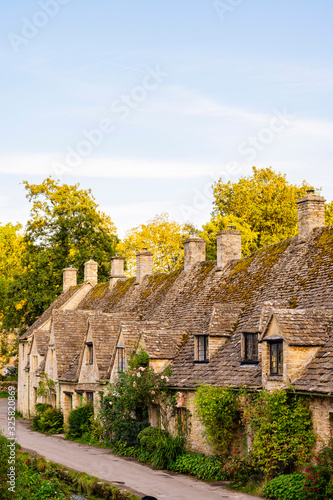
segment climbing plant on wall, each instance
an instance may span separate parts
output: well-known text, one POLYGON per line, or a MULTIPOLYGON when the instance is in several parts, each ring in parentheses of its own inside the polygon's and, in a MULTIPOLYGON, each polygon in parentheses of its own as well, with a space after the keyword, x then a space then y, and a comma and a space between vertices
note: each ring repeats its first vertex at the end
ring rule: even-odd
POLYGON ((311 415, 307 400, 301 396, 281 390, 271 392, 265 391, 243 397, 244 410, 243 419, 245 426, 254 430, 254 439, 252 449, 252 456, 257 466, 264 471, 267 476, 272 476, 293 471, 297 467, 301 466, 310 459, 315 441, 315 435, 313 429, 311 415))
POLYGON ((235 436, 240 419, 239 401, 236 393, 232 388, 224 387, 221 388, 201 385, 196 392, 195 401, 196 410, 200 420, 204 424, 207 439, 217 453, 223 455, 227 455, 230 450, 231 444, 235 436))

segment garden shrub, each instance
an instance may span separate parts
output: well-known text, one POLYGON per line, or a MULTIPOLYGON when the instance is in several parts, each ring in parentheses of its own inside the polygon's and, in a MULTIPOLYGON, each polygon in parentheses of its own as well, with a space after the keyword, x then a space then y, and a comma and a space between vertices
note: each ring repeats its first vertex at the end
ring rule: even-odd
POLYGON ((177 458, 174 465, 173 470, 180 473, 190 474, 201 480, 214 481, 226 480, 227 477, 222 469, 222 465, 220 457, 216 456, 207 456, 203 454, 192 454, 186 453, 177 458))
POLYGON ((166 432, 161 429, 156 427, 149 426, 144 429, 138 434, 138 440, 142 449, 149 452, 154 452, 160 439, 162 435, 166 437, 166 432))
POLYGON ((109 389, 108 394, 103 397, 101 406, 100 417, 104 429, 103 436, 103 442, 109 440, 110 444, 114 445, 120 441, 126 446, 134 446, 139 447, 139 442, 137 438, 139 432, 149 425, 149 421, 148 408, 151 403, 158 400, 159 404, 164 401, 168 392, 167 385, 170 374, 169 368, 162 373, 156 373, 153 368, 149 366, 149 358, 146 352, 142 350, 130 359, 127 371, 119 374, 115 382, 109 385, 109 389))
POLYGON ((174 464, 178 457, 184 453, 185 449, 186 439, 179 436, 172 436, 162 429, 153 427, 147 427, 139 433, 138 438, 140 445, 139 459, 142 461, 147 461, 157 468, 162 469, 173 469, 174 464))
POLYGON ((93 416, 93 405, 84 405, 70 411, 68 422, 68 429, 66 435, 66 439, 76 438, 80 438, 84 434, 90 432, 91 426, 91 419, 93 416))
POLYGON ((128 446, 134 446, 138 447, 139 443, 137 438, 139 433, 145 428, 149 425, 148 415, 144 420, 141 421, 131 417, 130 415, 124 415, 114 419, 112 423, 112 440, 115 442, 121 442, 128 446))
MULTIPOLYGON (((312 497, 305 496, 304 487, 305 479, 305 475, 302 473, 295 473, 288 475, 281 475, 275 478, 265 485, 264 490, 264 494, 266 498, 274 500, 305 500, 312 497)), ((318 498, 312 495, 314 500, 318 498)))
POLYGON ((216 452, 222 455, 227 455, 230 450, 231 445, 234 439, 240 420, 240 413, 237 395, 233 389, 226 387, 222 388, 202 385, 197 389, 195 397, 195 402, 196 408, 199 418, 205 427, 205 431, 208 441, 216 452))
POLYGON ((333 478, 333 456, 332 441, 317 453, 314 458, 314 463, 308 464, 305 473, 305 477, 304 488, 305 498, 310 498, 310 495, 319 500, 329 498, 333 498, 333 478))
POLYGON ((172 470, 175 462, 180 455, 184 454, 185 450, 186 438, 178 436, 166 435, 161 433, 161 434, 156 444, 156 448, 152 455, 150 463, 155 467, 159 469, 168 469, 172 470))
POLYGON ((267 391, 244 397, 243 402, 245 407, 244 416, 244 422, 247 428, 251 428, 254 432, 254 439, 252 449, 252 454, 257 468, 261 468, 268 477, 293 472, 308 461, 312 454, 312 449, 315 443, 315 435, 313 429, 310 409, 307 402, 303 397, 281 390, 271 392, 267 391))
POLYGON ((54 408, 51 405, 42 403, 35 404, 36 414, 32 419, 32 426, 33 430, 49 434, 58 434, 63 432, 64 420, 63 415, 60 409, 54 408))
POLYGON ((262 475, 261 471, 256 468, 252 455, 244 456, 239 456, 236 455, 229 457, 223 465, 223 474, 231 481, 236 485, 244 485, 253 480, 257 481, 262 479, 262 475))

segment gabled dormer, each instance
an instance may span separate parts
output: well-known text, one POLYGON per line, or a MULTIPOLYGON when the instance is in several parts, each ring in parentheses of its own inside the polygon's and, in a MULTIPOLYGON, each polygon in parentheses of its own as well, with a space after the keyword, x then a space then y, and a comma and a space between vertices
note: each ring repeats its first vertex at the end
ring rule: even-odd
POLYGON ((208 329, 206 333, 207 337, 203 335, 195 335, 195 360, 200 362, 205 361, 207 362, 217 351, 221 347, 225 344, 235 330, 237 326, 240 315, 242 311, 243 305, 235 302, 222 304, 218 303, 214 304, 208 329))
POLYGON ((89 320, 88 324, 86 337, 83 346, 83 350, 81 354, 81 366, 79 376, 79 383, 87 382, 86 383, 92 382, 92 383, 99 379, 98 367, 96 361, 96 357, 94 341, 92 330, 92 326, 89 320))
POLYGON ((123 372, 126 370, 128 361, 132 355, 137 351, 141 336, 141 327, 140 322, 135 319, 128 319, 120 320, 120 328, 117 340, 111 361, 110 372, 110 381, 113 382, 117 378, 118 374, 123 372))
POLYGON ((57 362, 55 344, 54 322, 52 321, 50 332, 49 340, 47 348, 47 351, 45 359, 45 366, 44 370, 49 379, 56 380, 57 378, 57 362))
POLYGON ((260 341, 262 345, 262 374, 264 387, 271 389, 287 386, 299 377, 301 373, 316 355, 321 347, 326 344, 328 337, 328 331, 329 319, 328 312, 321 309, 272 309, 271 315, 266 328, 261 336, 260 341))

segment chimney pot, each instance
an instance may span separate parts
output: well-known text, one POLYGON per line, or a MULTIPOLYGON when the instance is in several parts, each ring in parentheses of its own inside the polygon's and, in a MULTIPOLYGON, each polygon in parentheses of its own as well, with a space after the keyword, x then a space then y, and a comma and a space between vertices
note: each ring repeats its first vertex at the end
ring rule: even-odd
POLYGON ((65 292, 71 288, 72 286, 76 286, 77 284, 77 269, 71 265, 67 268, 63 269, 63 292, 65 292))
POLYGON ((153 253, 147 250, 148 249, 144 249, 141 251, 136 253, 136 279, 135 284, 140 284, 145 276, 148 275, 152 275, 153 273, 153 253))
MULTIPOLYGON (((241 232, 234 229, 229 229, 225 230, 222 230, 217 233, 217 267, 220 269, 226 266, 229 262, 233 260, 237 260, 241 259, 241 232)), ((228 228, 234 228, 234 226, 228 226, 228 228)))
POLYGON ((307 238, 316 227, 321 227, 325 226, 325 198, 321 196, 314 194, 314 190, 308 190, 305 197, 301 198, 297 201, 298 221, 298 233, 301 238, 307 238))
POLYGON ((205 239, 194 236, 190 236, 189 238, 184 241, 184 270, 189 271, 196 263, 205 261, 206 257, 206 243, 205 239))
POLYGON ((84 266, 84 282, 88 282, 89 281, 94 287, 98 282, 98 263, 91 259, 85 263, 84 266))

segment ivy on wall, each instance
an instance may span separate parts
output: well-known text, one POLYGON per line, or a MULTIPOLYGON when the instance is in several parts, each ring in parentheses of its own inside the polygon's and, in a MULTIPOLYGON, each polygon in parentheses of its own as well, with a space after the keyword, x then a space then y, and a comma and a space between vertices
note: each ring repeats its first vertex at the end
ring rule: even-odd
POLYGON ((251 453, 256 464, 268 476, 291 472, 300 467, 311 458, 312 453, 316 438, 313 429, 311 414, 307 401, 304 397, 281 390, 271 392, 263 391, 252 396, 245 396, 243 400, 244 404, 243 423, 254 431, 254 438, 251 453))
POLYGON ((239 401, 236 393, 233 389, 226 387, 222 388, 202 385, 197 390, 195 397, 195 402, 196 410, 200 420, 204 426, 207 440, 212 446, 215 452, 221 455, 226 455, 230 452, 230 448, 236 433, 238 425, 240 421, 240 412, 239 401))

